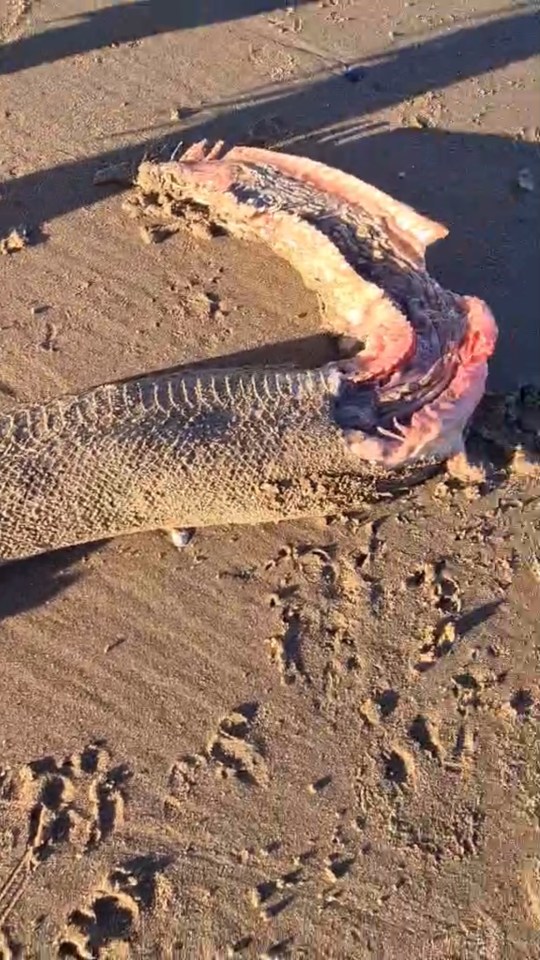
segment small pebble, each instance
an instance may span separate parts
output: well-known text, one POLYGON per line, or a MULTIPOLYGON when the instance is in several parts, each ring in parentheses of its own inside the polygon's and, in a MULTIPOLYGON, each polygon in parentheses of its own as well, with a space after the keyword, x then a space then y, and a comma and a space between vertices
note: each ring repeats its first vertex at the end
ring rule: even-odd
POLYGON ((110 164, 97 170, 93 179, 93 184, 97 185, 118 184, 128 186, 132 185, 133 181, 133 169, 131 163, 127 162, 121 162, 116 164, 110 164))
POLYGON ((331 775, 326 775, 311 783, 308 787, 308 792, 312 794, 316 794, 320 793, 327 787, 332 783, 332 779, 331 775))
POLYGON ((21 250, 29 245, 29 235, 27 227, 23 225, 16 228, 12 228, 8 235, 4 238, 0 240, 0 253, 4 255, 8 255, 21 250))
POLYGON ((365 70, 359 67, 346 67, 344 74, 344 78, 352 83, 356 83, 364 79, 365 75, 365 70))
POLYGON ((529 168, 524 168, 519 171, 517 178, 517 186, 522 190, 526 192, 533 192, 535 189, 535 182, 532 173, 529 168))
POLYGON ((418 129, 427 129, 432 125, 429 118, 424 115, 420 114, 416 114, 410 121, 410 125, 418 129))
POLYGON ((187 528, 185 529, 175 529, 170 532, 170 538, 174 546, 178 549, 182 549, 190 543, 195 532, 191 529, 187 528))

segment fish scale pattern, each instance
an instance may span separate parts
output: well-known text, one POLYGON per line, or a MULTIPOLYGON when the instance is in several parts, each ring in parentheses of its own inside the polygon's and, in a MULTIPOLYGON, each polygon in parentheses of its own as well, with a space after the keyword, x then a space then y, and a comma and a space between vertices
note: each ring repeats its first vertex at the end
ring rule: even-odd
POLYGON ((234 523, 253 523, 356 507, 365 503, 371 472, 349 452, 333 415, 335 377, 322 371, 239 371, 200 374, 185 372, 99 387, 86 393, 23 409, 0 418, 0 559, 7 561, 74 544, 141 530, 234 523))

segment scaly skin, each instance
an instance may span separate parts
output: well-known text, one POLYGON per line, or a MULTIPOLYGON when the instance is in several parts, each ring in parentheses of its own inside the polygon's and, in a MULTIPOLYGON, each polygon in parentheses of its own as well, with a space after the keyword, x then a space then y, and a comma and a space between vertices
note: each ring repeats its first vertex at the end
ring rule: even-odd
POLYGON ((261 240, 298 270, 307 287, 317 292, 326 327, 363 344, 350 364, 341 367, 351 381, 372 388, 380 405, 380 417, 373 431, 347 429, 346 441, 358 457, 393 469, 422 457, 446 457, 463 450, 463 432, 485 390, 488 360, 495 347, 498 329, 487 305, 475 297, 463 297, 442 289, 426 271, 424 257, 426 245, 445 235, 446 229, 354 177, 306 159, 247 147, 225 148, 221 142, 210 147, 203 141, 190 147, 176 162, 140 164, 137 186, 174 219, 180 205, 193 203, 208 210, 208 216, 238 238, 261 240), (390 414, 390 398, 397 395, 400 409, 390 414), (432 391, 429 400, 421 383, 432 391))
POLYGON ((355 358, 314 371, 254 370, 170 373, 99 387, 80 396, 63 398, 0 417, 0 561, 9 561, 71 545, 144 530, 269 521, 358 509, 420 479, 462 448, 462 432, 483 393, 487 360, 493 349, 497 329, 484 303, 445 292, 426 273, 423 257, 426 244, 445 234, 445 229, 358 180, 308 160, 238 147, 220 160, 221 147, 196 144, 175 163, 141 165, 138 185, 173 209, 178 200, 199 203, 238 236, 261 239, 299 270, 307 285, 318 292, 328 329, 363 342, 355 358))
POLYGON ((418 464, 391 477, 354 457, 343 442, 343 434, 333 419, 337 375, 323 372, 242 371, 169 374, 99 387, 80 396, 63 398, 0 418, 0 559, 8 561, 75 544, 137 531, 236 523, 255 523, 359 509, 389 490, 423 478, 427 466, 418 464))

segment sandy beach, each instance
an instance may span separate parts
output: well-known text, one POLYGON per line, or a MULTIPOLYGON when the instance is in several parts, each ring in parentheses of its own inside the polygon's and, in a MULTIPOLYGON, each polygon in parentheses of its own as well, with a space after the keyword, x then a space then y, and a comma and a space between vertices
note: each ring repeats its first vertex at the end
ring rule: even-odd
MULTIPOLYGON (((132 536, 23 561, 0 569, 0 958, 190 958, 334 958, 338 960, 527 960, 540 956, 540 490, 533 478, 480 489, 439 477, 372 512, 291 523, 199 530, 181 551, 161 533, 132 536)), ((539 197, 539 4, 412 0, 298 2, 286 8, 264 0, 95 2, 88 0, 0 0, 0 411, 152 370, 207 360, 320 364, 329 358, 315 299, 292 270, 263 247, 187 228, 155 244, 130 214, 129 193, 103 172, 119 163, 133 169, 145 155, 168 157, 177 143, 219 138, 306 155, 355 174, 449 226, 449 237, 429 250, 428 267, 443 285, 489 302, 501 330, 488 388, 503 393, 540 379, 539 197)))

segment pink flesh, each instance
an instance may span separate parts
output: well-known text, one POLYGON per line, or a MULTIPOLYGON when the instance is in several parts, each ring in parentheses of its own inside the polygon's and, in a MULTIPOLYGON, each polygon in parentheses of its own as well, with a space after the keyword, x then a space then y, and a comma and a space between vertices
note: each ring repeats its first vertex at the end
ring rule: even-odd
MULTIPOLYGON (((426 247, 432 243, 447 236, 448 230, 445 226, 420 214, 412 208, 353 176, 314 160, 252 147, 235 146, 226 151, 225 156, 230 161, 266 164, 296 179, 309 183, 321 190, 354 205, 359 205, 369 213, 384 220, 390 236, 408 245, 414 259, 423 259, 426 247)), ((210 147, 205 156, 206 142, 202 141, 187 150, 182 159, 216 159, 222 156, 226 146, 220 141, 210 147)))
POLYGON ((350 267, 330 240, 309 224, 281 212, 257 215, 254 225, 257 234, 277 253, 297 269, 307 286, 320 294, 323 301, 331 299, 327 291, 332 290, 331 304, 333 308, 332 322, 335 332, 363 340, 363 351, 356 356, 351 378, 359 382, 385 378, 413 355, 416 343, 415 332, 405 317, 377 285, 364 280, 350 267))
POLYGON ((396 436, 376 438, 355 435, 352 431, 348 434, 348 441, 353 452, 363 459, 393 467, 424 456, 437 455, 447 457, 463 451, 463 431, 483 395, 487 376, 487 361, 492 354, 496 344, 497 332, 495 321, 487 305, 480 299, 473 297, 462 297, 467 314, 468 328, 459 349, 459 364, 456 374, 448 386, 435 401, 413 414, 410 425, 405 428, 396 423, 396 436))
MULTIPOLYGON (((162 164, 165 174, 170 169, 172 176, 181 165, 183 182, 193 185, 193 197, 206 198, 215 211, 220 210, 232 232, 241 236, 247 233, 261 238, 275 253, 288 261, 301 275, 307 287, 318 293, 334 332, 362 341, 363 349, 355 359, 351 379, 361 382, 385 378, 411 358, 416 349, 416 334, 408 320, 381 288, 360 276, 348 263, 332 242, 315 227, 298 217, 285 211, 269 212, 255 209, 228 196, 227 191, 238 176, 236 164, 241 161, 231 161, 228 154, 224 160, 186 160, 182 157, 180 163, 162 164)), ((198 157, 194 149, 189 156, 198 157)))
MULTIPOLYGON (((252 209, 247 212, 251 230, 298 269, 307 285, 322 294, 324 287, 333 290, 332 305, 338 307, 333 318, 344 335, 363 339, 364 349, 355 361, 355 369, 345 377, 350 380, 378 380, 404 365, 414 352, 417 341, 412 327, 383 291, 354 273, 330 241, 310 225, 287 213, 259 212, 252 209)), ((362 459, 395 467, 423 456, 450 457, 463 448, 463 430, 483 395, 487 373, 487 361, 494 351, 498 330, 490 310, 483 301, 473 297, 463 297, 462 302, 468 326, 459 346, 459 363, 454 378, 438 398, 413 414, 409 426, 395 425, 395 431, 379 430, 379 436, 366 436, 355 431, 344 432, 351 450, 362 459)), ((171 168, 182 168, 182 177, 210 194, 225 192, 234 180, 234 163, 264 164, 353 204, 382 219, 391 239, 411 253, 411 262, 422 262, 426 245, 447 234, 447 229, 360 180, 314 161, 255 148, 235 147, 219 160, 224 148, 222 142, 208 147, 204 141, 192 146, 171 168)), ((233 200, 229 212, 233 223, 241 205, 233 200)))

